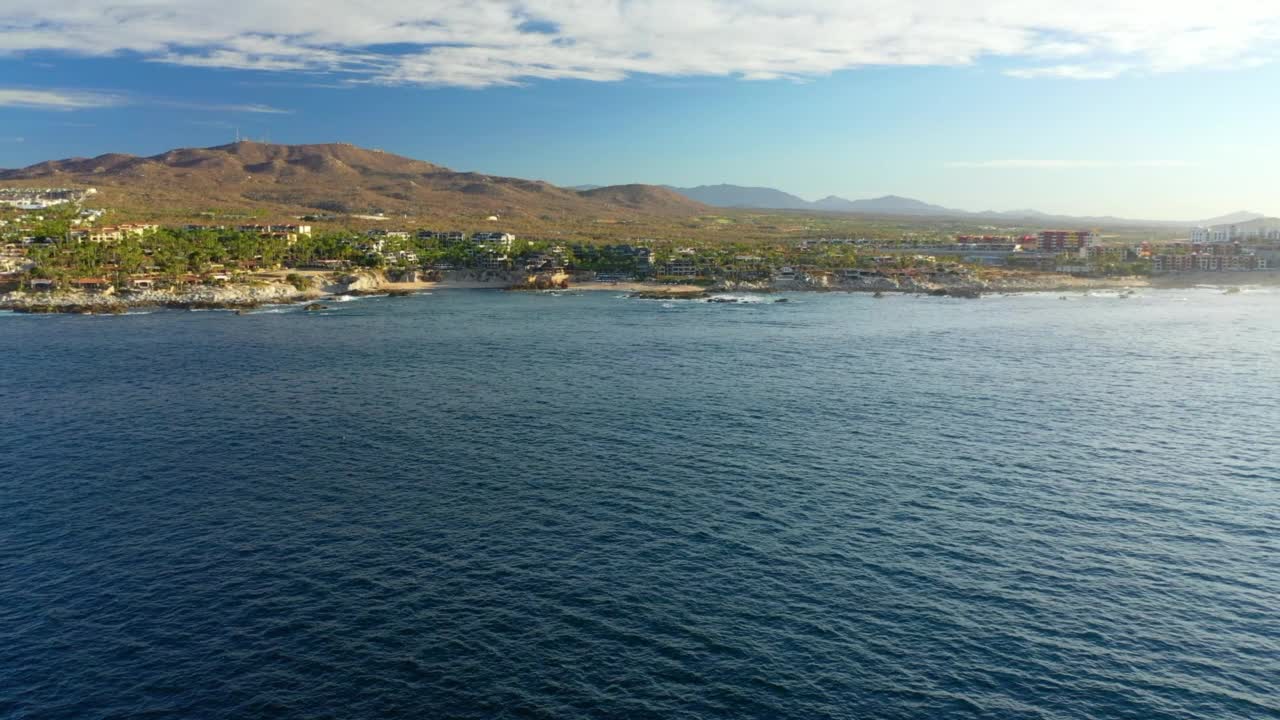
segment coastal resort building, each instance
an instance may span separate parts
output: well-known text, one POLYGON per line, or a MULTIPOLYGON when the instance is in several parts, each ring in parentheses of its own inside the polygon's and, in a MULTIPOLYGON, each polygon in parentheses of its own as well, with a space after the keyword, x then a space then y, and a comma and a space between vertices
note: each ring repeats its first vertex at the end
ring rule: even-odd
POLYGON ((492 271, 505 271, 511 269, 512 263, 506 256, 494 254, 486 254, 479 259, 477 263, 480 269, 492 271))
POLYGON ((662 268, 662 274, 674 277, 695 277, 699 274, 697 266, 693 260, 689 258, 678 258, 666 263, 662 268))
POLYGON ((110 292, 114 289, 111 282, 108 278, 94 277, 85 277, 76 279, 72 283, 73 287, 83 292, 98 293, 105 293, 110 292))
POLYGON ((1217 255, 1192 253, 1194 254, 1166 254, 1154 255, 1151 259, 1153 273, 1202 272, 1242 272, 1268 269, 1268 260, 1264 257, 1253 255, 1217 255))
POLYGON ((78 229, 69 231, 66 238, 70 241, 79 242, 108 243, 121 241, 128 237, 141 237, 154 232, 160 227, 156 224, 148 223, 135 223, 95 228, 78 229))
POLYGON ((313 227, 309 225, 287 224, 278 224, 262 225, 256 224, 254 225, 241 225, 236 228, 240 232, 255 234, 263 238, 271 237, 284 239, 290 246, 301 236, 311 236, 313 227))
POLYGON ((481 232, 472 234, 471 241, 475 246, 488 249, 492 251, 506 253, 510 251, 515 240, 515 235, 507 232, 481 232))
POLYGON ((1087 230, 1046 230, 1039 233, 1037 237, 1036 248, 1039 252, 1050 253, 1076 252, 1085 247, 1096 244, 1098 236, 1095 232, 1087 230))

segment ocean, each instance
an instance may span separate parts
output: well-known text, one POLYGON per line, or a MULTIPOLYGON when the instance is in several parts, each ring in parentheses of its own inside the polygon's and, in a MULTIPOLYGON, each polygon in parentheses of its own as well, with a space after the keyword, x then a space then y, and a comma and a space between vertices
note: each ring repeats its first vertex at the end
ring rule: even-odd
POLYGON ((361 298, 318 313, 279 307, 249 314, 168 311, 113 317, 0 315, 0 718, 1213 718, 1280 718, 1280 291, 1200 289, 1114 293, 995 296, 979 300, 834 294, 743 296, 742 304, 643 301, 608 292, 551 294, 448 290, 406 298, 361 298))

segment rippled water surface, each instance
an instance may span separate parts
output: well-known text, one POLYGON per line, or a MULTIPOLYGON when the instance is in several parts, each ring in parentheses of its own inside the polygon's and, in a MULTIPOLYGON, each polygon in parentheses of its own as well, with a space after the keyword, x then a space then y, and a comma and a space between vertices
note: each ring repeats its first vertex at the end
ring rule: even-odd
POLYGON ((457 717, 462 718, 1278 718, 1280 710, 1280 294, 1197 290, 1115 295, 994 297, 977 300, 794 294, 788 303, 720 304, 638 301, 601 293, 562 296, 460 291, 342 303, 329 312, 198 313, 165 311, 117 318, 0 316, 0 716, 19 718, 457 717))

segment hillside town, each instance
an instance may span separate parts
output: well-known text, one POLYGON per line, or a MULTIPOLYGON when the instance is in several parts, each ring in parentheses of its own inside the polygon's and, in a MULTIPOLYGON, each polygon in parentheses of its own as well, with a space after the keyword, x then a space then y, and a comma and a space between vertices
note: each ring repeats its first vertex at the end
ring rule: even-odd
POLYGON ((0 207, 8 207, 20 210, 41 210, 65 204, 78 204, 87 198, 97 194, 97 190, 93 188, 59 188, 0 188, 0 207))
POLYGON ((916 234, 909 237, 795 238, 766 243, 702 242, 665 238, 640 238, 624 243, 603 244, 519 237, 501 229, 318 229, 304 222, 164 225, 154 222, 108 223, 106 210, 80 208, 87 191, 52 189, 3 191, 7 207, 0 209, 0 291, 118 293, 243 282, 267 271, 379 271, 397 283, 437 280, 463 275, 518 285, 553 277, 576 281, 716 284, 758 288, 860 286, 903 290, 942 278, 971 280, 990 273, 1036 273, 1088 278, 1113 278, 1201 272, 1244 273, 1280 267, 1280 225, 1192 229, 1186 241, 1119 243, 1092 230, 1047 229, 1024 234, 916 234))

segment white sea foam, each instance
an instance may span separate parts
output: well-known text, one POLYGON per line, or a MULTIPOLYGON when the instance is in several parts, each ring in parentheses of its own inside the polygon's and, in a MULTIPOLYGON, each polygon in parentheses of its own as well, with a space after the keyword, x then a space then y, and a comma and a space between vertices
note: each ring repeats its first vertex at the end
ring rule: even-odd
POLYGON ((1089 297, 1113 299, 1123 297, 1138 297, 1133 290, 1126 289, 1120 290, 1098 290, 1090 291, 1085 294, 1089 297))

